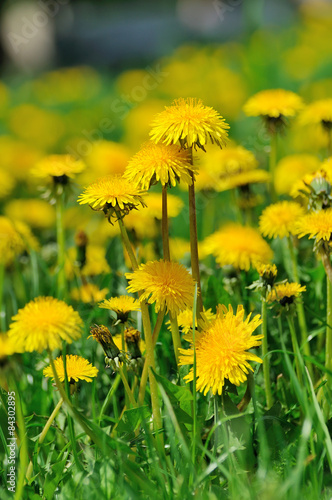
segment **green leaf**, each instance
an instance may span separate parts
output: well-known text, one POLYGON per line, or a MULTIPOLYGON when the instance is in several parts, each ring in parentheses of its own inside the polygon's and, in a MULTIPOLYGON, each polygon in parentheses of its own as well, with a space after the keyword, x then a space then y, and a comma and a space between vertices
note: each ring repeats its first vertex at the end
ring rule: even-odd
POLYGON ((167 379, 154 372, 153 372, 155 376, 157 381, 161 384, 165 391, 172 405, 178 421, 179 423, 188 424, 192 424, 192 418, 186 410, 190 407, 190 402, 194 399, 191 392, 188 387, 175 385, 167 379))
POLYGON ((67 458, 59 462, 53 464, 51 471, 46 476, 44 484, 44 494, 47 500, 52 500, 54 497, 54 493, 57 486, 61 480, 65 466, 67 462, 67 458))
POLYGON ((117 431, 121 433, 122 432, 130 433, 135 431, 142 419, 148 420, 150 418, 151 414, 150 410, 149 410, 148 406, 139 407, 127 410, 124 412, 122 418, 119 423, 117 427, 117 431))

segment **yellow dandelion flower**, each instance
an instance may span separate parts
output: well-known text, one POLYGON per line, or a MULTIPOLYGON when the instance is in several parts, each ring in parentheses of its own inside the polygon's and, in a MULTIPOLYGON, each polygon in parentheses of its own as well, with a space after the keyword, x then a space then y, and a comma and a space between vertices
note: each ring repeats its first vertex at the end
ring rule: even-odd
POLYGON ((15 182, 12 176, 5 170, 1 168, 0 171, 0 197, 1 199, 7 197, 11 192, 14 187, 15 182))
POLYGON ((171 259, 177 261, 178 261, 184 258, 188 253, 189 256, 190 252, 190 241, 182 238, 169 238, 169 242, 171 259))
POLYGON ((161 142, 168 144, 175 144, 179 141, 186 149, 195 146, 203 149, 208 142, 215 143, 221 147, 225 146, 227 142, 228 132, 229 126, 221 115, 211 107, 204 106, 201 100, 190 98, 185 99, 181 98, 174 101, 171 106, 166 106, 164 110, 155 117, 150 134, 152 141, 156 143, 161 142))
POLYGON ((153 261, 146 264, 141 264, 137 270, 132 273, 126 273, 127 278, 130 283, 126 290, 133 293, 138 292, 142 292, 139 299, 141 301, 147 301, 152 304, 155 303, 155 309, 157 313, 164 307, 173 314, 177 314, 181 311, 188 308, 192 305, 194 299, 195 283, 191 275, 184 266, 176 262, 169 262, 161 260, 159 261, 153 261))
POLYGON ((38 251, 40 248, 39 242, 32 232, 30 228, 25 222, 21 221, 13 221, 14 224, 16 229, 22 238, 23 241, 25 246, 26 250, 31 250, 38 251))
POLYGON ((81 337, 81 331, 83 323, 79 315, 73 308, 62 301, 51 297, 38 297, 31 301, 13 317, 9 332, 9 336, 16 344, 18 350, 28 352, 36 351, 41 352, 45 349, 52 349, 61 348, 63 339, 69 343, 81 337))
POLYGON ((132 157, 127 166, 124 177, 136 184, 138 184, 144 189, 148 189, 154 184, 160 181, 162 185, 170 184, 174 186, 181 181, 188 185, 192 185, 192 179, 191 172, 195 172, 195 168, 190 163, 190 155, 188 150, 182 149, 178 146, 173 144, 168 145, 164 144, 155 144, 151 142, 144 144, 138 153, 132 157))
POLYGON ((282 306, 285 306, 293 303, 296 298, 300 296, 302 292, 306 291, 306 286, 302 286, 298 283, 294 282, 290 283, 282 283, 277 285, 268 293, 267 297, 267 301, 270 302, 278 301, 282 306))
MULTIPOLYGON (((184 335, 185 340, 192 341, 193 314, 193 309, 187 309, 180 312, 177 318, 178 325, 181 329, 181 330, 184 335), (189 338, 188 335, 192 335, 189 338)), ((212 321, 217 316, 212 312, 211 308, 207 310, 204 309, 202 313, 201 312, 201 317, 208 321, 212 321)), ((168 329, 171 330, 171 324, 170 320, 165 323, 168 325, 168 329)), ((195 320, 195 327, 197 327, 197 317, 195 320)))
POLYGON ((139 187, 123 177, 114 175, 116 176, 103 177, 86 188, 83 194, 80 195, 78 199, 79 204, 88 204, 95 210, 100 210, 107 211, 111 209, 117 211, 121 211, 121 216, 125 212, 127 213, 132 209, 145 206, 142 197, 144 193, 139 187))
POLYGON ((47 201, 39 199, 15 199, 7 203, 5 209, 5 214, 11 219, 24 222, 33 228, 40 229, 44 229, 52 227, 55 222, 55 212, 54 207, 50 205, 47 201))
MULTIPOLYGON (((92 379, 97 376, 99 370, 95 367, 86 359, 80 356, 76 355, 66 355, 66 370, 69 383, 78 382, 79 380, 83 380, 87 382, 92 382, 92 379)), ((55 359, 54 364, 56 372, 60 381, 64 382, 65 378, 64 369, 63 357, 61 356, 55 359)), ((44 377, 50 377, 54 380, 53 370, 51 365, 47 366, 49 367, 44 368, 43 373, 44 377)))
POLYGON ((292 155, 286 156, 280 160, 276 167, 275 174, 275 180, 274 178, 276 192, 279 194, 290 194, 294 184, 303 178, 307 174, 314 172, 319 169, 320 161, 316 156, 308 154, 300 154, 298 155, 292 155))
POLYGON ((76 301, 80 301, 84 303, 95 303, 100 301, 104 299, 108 292, 108 288, 101 289, 96 285, 91 283, 87 283, 78 288, 74 288, 71 292, 71 298, 76 301))
POLYGON ((303 103, 301 98, 293 92, 282 89, 270 89, 261 91, 251 97, 245 104, 243 108, 245 113, 249 116, 262 116, 270 118, 289 117, 295 116, 296 113, 303 108, 303 103))
POLYGON ((265 279, 269 279, 269 278, 274 280, 276 278, 277 274, 277 268, 275 264, 261 264, 257 265, 257 271, 261 277, 265 279))
MULTIPOLYGON (((219 172, 221 177, 236 174, 240 172, 251 170, 255 169, 258 165, 258 163, 253 153, 245 148, 241 146, 234 146, 232 147, 228 147, 225 149, 216 151, 216 157, 213 159, 218 163, 215 167, 219 172)), ((206 159, 207 163, 210 160, 206 159)))
POLYGON ((0 361, 9 356, 17 352, 16 349, 16 343, 9 337, 7 333, 0 333, 0 361))
POLYGON ((233 189, 237 187, 245 186, 249 184, 260 183, 266 183, 270 181, 270 175, 267 171, 259 169, 254 170, 246 171, 235 174, 228 177, 222 178, 216 183, 215 189, 220 192, 227 190, 233 189))
POLYGON ((299 238, 309 234, 309 239, 315 238, 317 242, 321 240, 330 241, 331 236, 332 232, 332 208, 329 209, 312 212, 303 216, 298 222, 296 232, 299 238))
MULTIPOLYGON (((146 214, 147 212, 150 216, 160 220, 162 219, 162 198, 161 194, 157 193, 150 193, 146 196, 145 200, 147 207, 146 214)), ((173 195, 169 194, 167 195, 168 207, 168 217, 170 218, 177 217, 181 211, 184 206, 184 203, 180 197, 173 195)))
POLYGON ((316 124, 320 124, 329 131, 332 126, 332 97, 331 98, 318 100, 306 106, 299 117, 299 124, 304 125, 316 124))
POLYGON ((281 201, 267 207, 262 213, 259 220, 259 227, 262 235, 271 238, 283 238, 296 233, 296 224, 300 217, 302 217, 305 213, 304 208, 296 202, 288 201, 281 201))
POLYGON ((109 309, 117 314, 117 318, 121 320, 122 322, 126 322, 128 318, 129 312, 140 311, 140 304, 137 300, 130 296, 126 295, 123 295, 118 297, 114 297, 110 299, 105 300, 102 303, 98 304, 100 308, 109 309))
POLYGON ((21 254, 25 249, 25 245, 22 237, 11 220, 4 216, 0 216, 0 262, 8 266, 13 260, 15 256, 21 254))
MULTIPOLYGON (((234 314, 232 307, 218 306, 216 320, 206 323, 200 335, 195 339, 196 361, 196 372, 197 376, 196 389, 206 395, 210 389, 213 394, 221 394, 226 380, 237 386, 246 381, 248 373, 253 370, 248 361, 263 362, 259 357, 247 350, 260 345, 263 335, 251 335, 262 322, 258 314, 252 320, 250 313, 244 321, 244 310, 242 306, 238 306, 236 314, 234 314)), ((180 349, 180 365, 194 364, 194 348, 180 349)), ((189 374, 183 378, 188 382, 194 380, 193 368, 191 368, 189 374)))
POLYGON ((273 256, 273 252, 267 243, 256 229, 238 224, 230 223, 211 235, 207 237, 204 243, 205 254, 213 254, 218 262, 221 266, 228 265, 232 265, 236 268, 248 271, 251 266, 255 266, 259 263, 268 264, 273 256))
POLYGON ((62 155, 50 155, 45 157, 39 161, 36 165, 30 172, 37 177, 44 178, 50 177, 61 180, 62 183, 66 178, 73 178, 77 174, 83 171, 86 167, 83 161, 75 159, 73 156, 66 154, 62 155))

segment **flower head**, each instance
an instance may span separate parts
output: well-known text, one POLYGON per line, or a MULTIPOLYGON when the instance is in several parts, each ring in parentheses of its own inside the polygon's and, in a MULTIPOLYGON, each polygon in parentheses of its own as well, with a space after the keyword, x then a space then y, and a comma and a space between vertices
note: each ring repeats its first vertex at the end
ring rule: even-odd
POLYGON ((267 301, 270 302, 278 301, 282 307, 293 303, 297 297, 299 297, 302 292, 306 291, 306 287, 294 282, 290 283, 281 283, 275 286, 269 293, 267 297, 267 301))
POLYGON ((113 216, 118 219, 117 211, 122 216, 129 212, 130 210, 145 206, 142 198, 143 192, 139 187, 123 177, 114 175, 116 176, 103 177, 86 188, 84 192, 79 196, 78 200, 79 204, 88 204, 95 210, 101 210, 111 218, 113 216))
MULTIPOLYGON (((96 377, 99 370, 90 363, 89 361, 82 357, 77 355, 66 355, 66 370, 69 383, 77 382, 80 380, 84 380, 87 382, 92 382, 92 378, 96 377)), ((54 360, 54 364, 58 377, 61 382, 64 382, 65 378, 64 369, 63 357, 61 356, 54 360)), ((53 370, 51 365, 47 366, 49 367, 44 368, 43 373, 45 377, 50 377, 54 378, 53 370)))
MULTIPOLYGON (((197 384, 197 389, 205 394, 211 389, 213 394, 221 394, 225 383, 225 379, 238 386, 247 379, 249 370, 254 371, 248 361, 263 362, 260 358, 247 350, 260 345, 263 335, 252 336, 253 331, 263 322, 258 314, 251 320, 251 313, 244 321, 244 310, 242 306, 238 307, 236 314, 234 314, 232 307, 218 306, 216 319, 206 322, 201 332, 195 339, 197 384)), ((180 349, 180 365, 194 364, 194 348, 180 349)), ((185 378, 188 383, 193 380, 193 367, 185 378)))
POLYGON ((76 301, 80 301, 84 303, 95 303, 104 299, 107 294, 109 290, 107 288, 101 289, 96 285, 92 283, 85 283, 79 288, 74 288, 71 292, 71 298, 76 301))
POLYGON ((134 183, 139 185, 144 189, 148 189, 159 181, 164 185, 168 184, 174 186, 181 181, 188 185, 192 185, 192 179, 191 172, 195 172, 195 168, 190 164, 190 155, 188 150, 182 149, 178 146, 174 144, 167 145, 165 144, 155 144, 151 142, 144 144, 138 153, 132 157, 127 166, 124 177, 134 183))
POLYGON ((25 250, 25 245, 23 239, 21 235, 17 230, 13 222, 8 218, 4 216, 0 216, 0 262, 6 265, 10 264, 13 260, 15 256, 21 253, 25 250))
POLYGON ((15 199, 6 204, 5 211, 6 215, 12 219, 24 222, 31 226, 32 228, 43 229, 52 227, 55 221, 55 214, 54 207, 50 205, 47 201, 39 199, 27 199, 15 199))
POLYGON ((245 171, 226 177, 222 178, 216 183, 215 188, 219 192, 228 190, 233 189, 237 187, 248 186, 249 184, 260 183, 265 183, 269 182, 270 178, 270 174, 266 171, 261 169, 255 169, 253 170, 245 171))
POLYGON ((114 342, 112 335, 107 327, 103 325, 96 325, 92 327, 91 326, 90 331, 91 335, 87 338, 93 337, 93 339, 97 341, 102 347, 104 351, 106 356, 111 360, 119 358, 120 350, 114 342))
POLYGON ((332 97, 331 98, 318 100, 306 106, 299 117, 299 123, 303 125, 317 124, 321 124, 324 129, 330 131, 332 127, 332 97))
POLYGON ((259 220, 259 225, 262 235, 271 238, 283 238, 296 233, 296 224, 300 217, 304 215, 305 212, 302 206, 295 202, 289 201, 282 201, 277 203, 276 203, 269 206, 264 210, 259 220))
POLYGON ((132 297, 128 295, 123 295, 118 297, 114 297, 110 299, 105 300, 101 303, 99 305, 100 308, 108 309, 115 312, 117 315, 117 319, 122 322, 126 322, 128 318, 129 313, 133 311, 140 311, 140 304, 137 300, 132 297))
MULTIPOLYGON (((161 194, 157 193, 149 193, 146 198, 147 212, 149 215, 157 219, 162 219, 162 198, 161 194)), ((169 194, 167 195, 168 209, 168 217, 170 218, 178 216, 182 209, 184 205, 183 201, 180 197, 173 195, 169 194)))
POLYGON ((245 104, 243 108, 245 113, 249 116, 261 116, 270 118, 291 117, 295 115, 303 106, 302 100, 298 95, 293 92, 282 89, 270 89, 261 91, 249 98, 249 99, 245 104))
POLYGON ((329 241, 331 237, 332 233, 332 208, 329 209, 312 212, 304 216, 297 222, 297 228, 296 232, 299 238, 309 234, 309 239, 315 238, 317 242, 321 240, 329 241))
POLYGON ((38 297, 30 302, 13 317, 9 332, 10 337, 16 344, 19 351, 31 352, 35 350, 41 352, 45 349, 53 350, 62 346, 62 339, 69 343, 81 337, 83 323, 79 315, 73 308, 62 301, 51 297, 38 297))
POLYGON ((52 177, 55 182, 62 184, 66 184, 69 178, 73 178, 77 174, 83 171, 86 167, 83 161, 75 159, 73 156, 66 154, 62 155, 50 155, 45 157, 39 161, 31 172, 37 177, 43 178, 52 177))
POLYGON ((275 188, 278 194, 290 194, 294 184, 301 179, 307 174, 314 172, 319 169, 320 161, 316 156, 307 154, 300 154, 296 155, 291 155, 283 157, 279 162, 275 171, 275 188))
POLYGON ((175 144, 179 141, 182 147, 188 148, 195 146, 203 149, 208 142, 215 143, 221 147, 226 145, 229 126, 221 115, 211 107, 204 106, 201 100, 190 98, 181 98, 174 101, 171 106, 166 106, 164 110, 155 117, 150 134, 151 138, 155 143, 162 142, 169 144, 175 144))
MULTIPOLYGON (((180 312, 177 318, 178 325, 185 336, 184 339, 187 340, 192 341, 193 314, 193 309, 187 309, 180 312), (186 335, 192 336, 190 338, 186 335)), ((206 310, 201 313, 201 317, 205 319, 206 321, 210 321, 216 317, 214 313, 213 313, 211 309, 206 310)), ((171 324, 170 320, 165 323, 168 325, 168 329, 171 330, 171 324)), ((195 320, 195 327, 197 327, 197 317, 195 320)))
POLYGON ((194 298, 195 282, 190 274, 184 266, 176 262, 169 262, 161 260, 159 261, 152 261, 145 264, 141 264, 137 270, 132 273, 127 273, 126 276, 130 283, 127 289, 130 292, 142 292, 139 300, 143 301, 147 300, 150 304, 155 303, 155 310, 158 312, 165 307, 174 314, 178 314, 181 311, 188 308, 192 305, 194 298))
POLYGON ((259 263, 267 264, 273 258, 273 252, 269 246, 256 229, 238 224, 231 223, 226 225, 216 232, 206 238, 204 242, 205 251, 209 254, 213 254, 218 262, 221 266, 228 265, 232 265, 236 268, 245 270, 249 270, 250 266, 255 266, 259 263))

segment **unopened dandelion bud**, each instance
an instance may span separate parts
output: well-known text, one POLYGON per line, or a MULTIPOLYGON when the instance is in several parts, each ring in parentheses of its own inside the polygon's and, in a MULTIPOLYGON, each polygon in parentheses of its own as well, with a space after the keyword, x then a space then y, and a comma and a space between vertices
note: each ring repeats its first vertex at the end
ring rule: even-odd
POLYGON ((76 233, 75 237, 75 241, 77 252, 76 259, 76 263, 81 270, 84 266, 86 262, 86 249, 88 242, 88 237, 86 233, 82 230, 81 230, 76 233))
POLYGON ((102 325, 96 325, 90 329, 91 336, 101 345, 104 351, 107 358, 114 359, 119 357, 120 350, 118 348, 115 344, 113 340, 112 336, 109 330, 106 326, 102 325))
POLYGON ((127 328, 124 333, 126 345, 127 345, 127 349, 130 356, 131 360, 135 360, 142 357, 142 354, 140 348, 140 332, 134 328, 127 328))

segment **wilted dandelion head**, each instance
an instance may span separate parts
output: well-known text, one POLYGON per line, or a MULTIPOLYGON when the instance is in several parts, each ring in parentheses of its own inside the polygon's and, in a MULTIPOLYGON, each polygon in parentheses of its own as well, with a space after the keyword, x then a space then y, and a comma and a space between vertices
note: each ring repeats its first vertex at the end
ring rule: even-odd
POLYGON ((262 235, 271 238, 283 238, 296 233, 296 224, 300 217, 304 215, 305 211, 303 207, 297 203, 292 201, 281 201, 267 207, 262 213, 259 220, 259 227, 262 235))
POLYGON ((9 332, 9 337, 16 343, 18 351, 29 352, 36 351, 41 352, 45 349, 51 350, 62 347, 62 341, 65 340, 68 344, 81 337, 83 323, 79 315, 73 308, 62 301, 51 297, 37 297, 22 308, 18 312, 12 319, 9 332))
POLYGON ((181 311, 188 308, 192 305, 194 299, 195 283, 191 275, 184 266, 176 262, 169 262, 162 260, 158 261, 153 261, 146 264, 141 264, 137 270, 132 273, 127 273, 126 276, 129 282, 128 292, 142 292, 139 299, 141 301, 147 301, 155 304, 155 309, 157 313, 165 307, 169 311, 174 314, 178 314, 181 311))
POLYGON ((145 206, 142 197, 144 193, 139 187, 123 177, 114 175, 100 178, 100 179, 86 188, 84 192, 79 196, 78 200, 79 204, 88 204, 95 210, 103 210, 106 215, 117 218, 126 215, 131 210, 136 208, 145 206))
POLYGON ((168 145, 160 143, 156 144, 151 142, 144 144, 138 153, 132 157, 127 166, 124 177, 134 183, 139 185, 144 189, 148 189, 153 185, 160 181, 162 185, 168 184, 174 186, 181 181, 188 185, 192 185, 192 179, 191 172, 195 172, 195 168, 190 164, 190 155, 188 150, 182 149, 178 145, 172 144, 168 145))
POLYGON ((152 141, 156 143, 161 142, 168 144, 177 144, 179 141, 182 147, 189 148, 193 146, 198 147, 203 149, 208 142, 215 143, 221 147, 226 146, 229 126, 224 119, 215 109, 203 105, 202 101, 194 98, 181 98, 175 100, 171 106, 166 106, 164 111, 156 115, 152 125, 152 129, 150 133, 152 141))
POLYGON ((278 301, 281 306, 285 306, 290 305, 294 302, 296 298, 300 296, 302 292, 306 291, 306 287, 294 282, 288 283, 282 283, 278 284, 271 290, 267 296, 267 301, 270 302, 278 301))
POLYGON ((299 238, 308 235, 309 239, 315 238, 317 242, 321 240, 330 241, 332 233, 332 208, 324 210, 320 210, 316 212, 312 212, 303 216, 298 222, 296 228, 296 232, 299 238))
POLYGON ((214 255, 218 263, 222 266, 227 265, 231 265, 238 269, 249 270, 250 266, 255 266, 259 263, 268 264, 273 256, 273 252, 267 243, 256 229, 239 224, 231 223, 226 225, 216 232, 206 238, 204 242, 205 253, 214 255))
MULTIPOLYGON (((244 310, 242 306, 238 306, 236 314, 234 314, 232 307, 218 306, 216 319, 205 323, 202 330, 195 340, 196 360, 196 389, 206 394, 210 389, 213 394, 221 394, 226 380, 238 386, 247 379, 249 370, 254 371, 248 361, 263 362, 260 358, 248 350, 261 344, 262 334, 253 336, 253 331, 262 323, 259 314, 252 319, 250 313, 244 321, 244 310)), ((194 348, 180 349, 180 365, 194 364, 194 348)), ((193 381, 193 368, 191 368, 189 374, 183 378, 188 382, 193 381)))
MULTIPOLYGON (((80 380, 84 380, 87 382, 92 382, 92 379, 97 376, 99 370, 90 363, 89 361, 82 357, 77 355, 66 355, 66 370, 69 383, 77 382, 80 380)), ((61 356, 54 360, 55 369, 58 377, 61 382, 64 382, 65 378, 64 369, 63 357, 61 356)), ((51 365, 47 366, 49 367, 44 368, 43 373, 45 377, 50 377, 54 378, 53 370, 51 365)))

